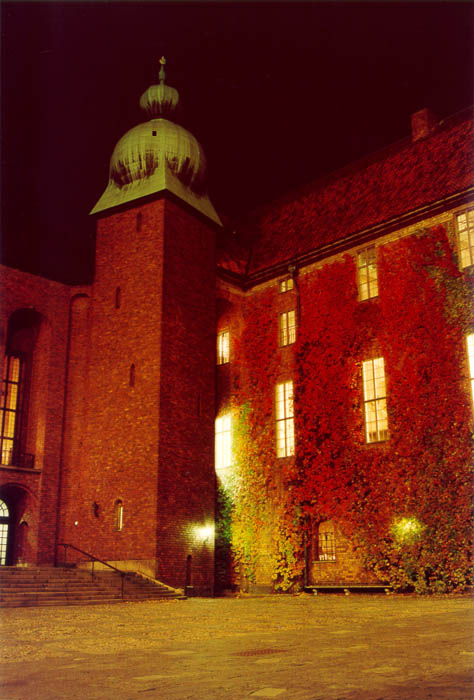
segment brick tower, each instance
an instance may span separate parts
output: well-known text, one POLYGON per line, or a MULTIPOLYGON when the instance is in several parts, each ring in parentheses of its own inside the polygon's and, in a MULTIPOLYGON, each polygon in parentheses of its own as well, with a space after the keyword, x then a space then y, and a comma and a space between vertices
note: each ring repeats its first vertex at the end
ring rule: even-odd
POLYGON ((214 471, 215 293, 215 234, 221 223, 206 193, 206 160, 201 146, 191 134, 173 121, 179 99, 177 91, 165 84, 164 62, 162 58, 158 84, 150 86, 139 102, 150 118, 125 134, 117 144, 111 158, 109 184, 91 213, 97 217, 96 270, 90 299, 78 308, 77 332, 71 337, 71 357, 78 359, 71 371, 70 395, 75 397, 70 432, 76 433, 81 422, 82 443, 71 444, 65 458, 62 539, 109 562, 143 572, 176 587, 193 586, 195 592, 204 595, 213 593, 215 475, 214 471), (87 379, 79 368, 87 368, 87 379))

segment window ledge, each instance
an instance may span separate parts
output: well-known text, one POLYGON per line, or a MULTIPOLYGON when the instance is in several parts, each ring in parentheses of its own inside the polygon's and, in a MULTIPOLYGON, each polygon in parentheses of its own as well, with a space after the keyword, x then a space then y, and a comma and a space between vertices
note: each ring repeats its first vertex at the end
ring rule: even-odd
POLYGON ((11 471, 27 473, 40 474, 42 470, 34 467, 30 468, 26 467, 21 467, 13 465, 6 465, 0 464, 0 471, 11 471))

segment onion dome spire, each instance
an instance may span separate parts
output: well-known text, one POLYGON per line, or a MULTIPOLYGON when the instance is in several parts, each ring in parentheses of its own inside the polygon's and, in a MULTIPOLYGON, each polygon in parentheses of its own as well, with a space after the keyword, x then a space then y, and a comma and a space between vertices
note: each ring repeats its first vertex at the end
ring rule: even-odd
POLYGON ((197 139, 188 131, 178 124, 173 116, 178 105, 179 97, 177 90, 165 84, 165 69, 166 61, 163 56, 159 61, 160 67, 158 78, 159 83, 151 86, 141 95, 140 106, 148 113, 148 120, 130 129, 117 143, 110 159, 109 178, 108 186, 91 213, 96 214, 124 204, 133 202, 143 197, 169 192, 219 225, 220 219, 207 195, 207 166, 205 154, 197 139))
POLYGON ((150 119, 164 117, 166 118, 171 117, 175 114, 179 100, 179 95, 177 90, 165 84, 166 77, 164 67, 166 64, 166 59, 162 56, 159 61, 160 65, 159 77, 159 84, 151 85, 143 94, 140 99, 140 106, 147 114, 150 119))

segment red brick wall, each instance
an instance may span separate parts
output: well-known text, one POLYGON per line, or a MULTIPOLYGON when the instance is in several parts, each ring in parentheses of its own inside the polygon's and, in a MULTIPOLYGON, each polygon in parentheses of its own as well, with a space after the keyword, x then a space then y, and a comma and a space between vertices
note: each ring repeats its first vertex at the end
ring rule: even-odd
POLYGON ((83 419, 85 426, 82 445, 73 437, 69 439, 68 470, 64 525, 64 535, 67 541, 100 558, 108 560, 139 560, 145 566, 154 566, 156 535, 156 502, 158 454, 163 232, 164 200, 110 214, 98 220, 97 228, 96 271, 93 285, 89 320, 85 309, 79 312, 72 345, 73 372, 69 399, 76 402, 70 413, 72 435, 83 419), (114 526, 114 504, 119 498, 124 504, 123 530, 117 531, 114 526), (130 386, 130 366, 135 365, 135 383, 130 386), (116 290, 120 286, 120 305, 116 309, 116 290), (137 231, 137 215, 142 212, 141 230, 137 231), (84 416, 73 415, 77 407, 84 416), (90 323, 90 338, 85 327, 90 323), (87 375, 82 376, 87 365, 87 375))
POLYGON ((9 318, 15 310, 25 308, 32 309, 41 315, 40 330, 34 352, 29 406, 26 449, 35 456, 35 469, 26 469, 0 466, 0 494, 12 503, 16 503, 14 528, 18 531, 14 549, 15 561, 21 560, 28 563, 53 564, 58 510, 58 496, 65 374, 70 287, 13 269, 2 268, 2 343, 1 354, 3 358, 9 318))
POLYGON ((171 585, 185 586, 187 555, 192 555, 192 582, 198 592, 213 592, 213 537, 203 545, 195 529, 214 522, 214 471, 213 467, 215 328, 215 269, 213 229, 172 202, 162 199, 108 215, 98 221, 96 271, 89 311, 85 300, 79 304, 72 323, 67 453, 68 467, 63 491, 64 539, 104 560, 133 564, 171 585), (114 528, 114 503, 121 499, 124 507, 123 529, 119 532, 114 528), (130 386, 130 366, 134 365, 134 385, 130 386), (137 213, 143 215, 137 231, 137 213), (83 433, 82 445, 76 436, 83 433))
POLYGON ((208 594, 213 592, 214 544, 213 533, 205 544, 197 531, 201 527, 214 525, 215 487, 214 462, 215 366, 215 233, 212 228, 171 202, 167 202, 165 212, 165 269, 163 283, 160 420, 160 447, 158 485, 157 530, 158 576, 174 585, 183 586, 186 578, 186 557, 192 556, 192 584, 197 593, 208 594))

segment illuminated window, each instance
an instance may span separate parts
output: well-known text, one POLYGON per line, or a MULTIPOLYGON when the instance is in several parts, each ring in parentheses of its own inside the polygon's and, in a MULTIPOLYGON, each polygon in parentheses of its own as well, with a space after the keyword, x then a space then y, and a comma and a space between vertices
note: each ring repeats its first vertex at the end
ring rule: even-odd
POLYGON ((229 350, 230 344, 230 340, 229 331, 225 331, 217 334, 217 364, 219 365, 229 363, 230 359, 230 354, 229 350))
POLYGON ((3 500, 0 500, 0 565, 6 565, 7 549, 8 538, 9 518, 9 512, 8 508, 6 504, 3 500))
POLYGON ((456 216, 460 261, 461 268, 465 268, 474 265, 474 209, 473 209, 456 216))
POLYGON ((371 443, 388 439, 388 425, 384 363, 384 357, 363 361, 363 381, 366 435, 366 442, 371 443))
POLYGON ((280 293, 286 292, 291 290, 295 287, 294 286, 293 278, 288 278, 279 282, 279 289, 280 293))
POLYGON ((376 259, 376 252, 375 247, 371 247, 357 253, 357 275, 359 291, 359 298, 361 301, 378 296, 378 279, 376 259))
POLYGON ((333 522, 327 521, 320 524, 318 528, 317 549, 317 555, 316 557, 318 561, 336 561, 335 539, 334 530, 332 523, 333 522))
POLYGON ((276 447, 277 457, 284 457, 294 455, 295 450, 294 429, 293 390, 293 381, 288 381, 283 383, 277 384, 275 394, 276 435, 276 447))
POLYGON ((215 465, 216 469, 230 467, 232 459, 231 446, 231 418, 230 414, 226 414, 216 419, 215 426, 215 465))
POLYGON ((116 500, 114 508, 114 529, 120 532, 123 528, 123 502, 120 500, 116 500))
POLYGON ((279 315, 279 342, 280 346, 285 346, 294 343, 296 339, 296 331, 295 310, 284 312, 279 315))
POLYGON ((4 368, 2 392, 0 407, 1 430, 0 435, 1 463, 5 465, 10 465, 14 463, 13 455, 18 442, 18 431, 20 424, 22 377, 22 362, 19 357, 11 355, 6 355, 4 361, 4 368))
POLYGON ((471 385, 471 390, 473 401, 474 403, 474 333, 472 333, 467 336, 467 348, 469 369, 469 373, 471 385))

